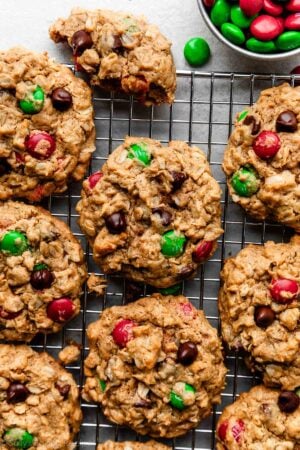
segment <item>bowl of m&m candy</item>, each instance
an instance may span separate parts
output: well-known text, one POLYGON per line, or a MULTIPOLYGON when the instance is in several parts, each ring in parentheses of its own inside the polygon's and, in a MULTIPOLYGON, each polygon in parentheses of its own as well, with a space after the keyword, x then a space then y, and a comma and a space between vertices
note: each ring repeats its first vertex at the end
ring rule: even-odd
POLYGON ((206 23, 213 33, 226 45, 243 54, 256 59, 273 60, 282 59, 300 54, 300 0, 198 0, 200 10, 206 23))

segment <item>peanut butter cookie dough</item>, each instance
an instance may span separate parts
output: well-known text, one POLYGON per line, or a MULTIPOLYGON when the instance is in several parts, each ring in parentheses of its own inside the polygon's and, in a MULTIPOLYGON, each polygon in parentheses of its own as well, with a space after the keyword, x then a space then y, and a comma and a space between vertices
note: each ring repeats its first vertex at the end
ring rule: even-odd
POLYGON ((108 441, 102 444, 98 444, 97 450, 167 450, 171 448, 152 440, 144 443, 136 442, 128 442, 130 441, 122 442, 118 442, 108 441))
POLYGON ((92 247, 95 260, 105 273, 120 272, 128 278, 150 284, 159 288, 168 287, 194 275, 199 264, 207 259, 215 251, 217 238, 222 234, 220 201, 221 191, 217 182, 212 176, 204 153, 196 147, 189 147, 186 143, 179 141, 171 141, 168 146, 163 146, 157 141, 147 138, 127 137, 124 143, 111 154, 101 170, 90 176, 83 184, 82 199, 77 206, 80 227, 87 236, 92 247))
POLYGON ((227 177, 229 191, 234 201, 242 206, 250 215, 259 220, 269 218, 300 231, 300 160, 299 156, 300 140, 300 87, 292 87, 286 83, 279 86, 268 89, 262 92, 256 104, 239 115, 235 124, 235 128, 230 138, 224 157, 223 168, 227 177))
POLYGON ((300 236, 295 236, 289 244, 268 242, 264 246, 250 245, 240 251, 238 255, 226 261, 221 276, 223 283, 219 296, 219 306, 223 339, 231 349, 244 349, 249 355, 246 359, 249 366, 262 372, 265 384, 286 389, 294 389, 300 385, 300 312, 299 308, 300 280, 300 236))
POLYGON ((120 91, 135 96, 143 103, 147 105, 173 102, 176 85, 176 72, 170 48, 171 44, 160 32, 156 26, 148 24, 143 16, 138 17, 131 14, 105 10, 96 10, 90 11, 79 8, 71 10, 71 15, 66 19, 58 19, 50 28, 50 37, 56 42, 67 42, 72 49, 77 69, 87 72, 93 85, 97 85, 104 89, 120 91))
POLYGON ((258 386, 253 388, 248 392, 241 394, 237 401, 225 408, 219 420, 217 427, 217 450, 298 450, 300 447, 300 426, 299 428, 300 415, 299 398, 300 392, 286 391, 281 391, 273 389, 269 389, 263 386, 258 386))
POLYGON ((156 294, 142 299, 124 306, 114 306, 103 311, 99 320, 89 325, 87 333, 91 350, 85 362, 86 382, 83 391, 83 399, 101 404, 104 413, 112 422, 133 428, 136 432, 154 437, 174 437, 179 436, 196 427, 200 420, 209 415, 214 404, 219 403, 221 390, 224 386, 226 370, 223 361, 221 346, 216 330, 212 328, 201 311, 196 310, 184 296, 164 296, 156 294))
POLYGON ((79 392, 76 384, 71 374, 64 369, 47 353, 38 353, 25 345, 19 346, 0 344, 0 450, 22 449, 49 450, 71 450, 76 447, 72 442, 75 435, 79 431, 82 415, 79 403, 79 392))
POLYGON ((17 202, 0 203, 0 339, 29 341, 38 333, 51 333, 59 331, 66 321, 78 314, 80 310, 80 296, 83 284, 86 278, 86 271, 83 252, 80 245, 66 224, 55 218, 47 210, 17 202))
POLYGON ((53 61, 46 53, 38 54, 23 48, 17 47, 0 53, 0 200, 14 198, 26 198, 34 202, 40 201, 43 197, 66 190, 68 181, 82 179, 90 161, 91 155, 95 148, 95 132, 93 118, 93 110, 90 89, 83 80, 76 78, 70 69, 53 61))

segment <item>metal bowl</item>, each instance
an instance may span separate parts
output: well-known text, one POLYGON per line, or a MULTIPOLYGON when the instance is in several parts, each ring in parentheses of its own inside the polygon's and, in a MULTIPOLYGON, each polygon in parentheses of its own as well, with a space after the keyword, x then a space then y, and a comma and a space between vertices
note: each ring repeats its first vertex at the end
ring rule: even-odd
POLYGON ((197 0, 200 11, 204 20, 206 24, 214 35, 222 42, 227 46, 234 50, 243 55, 257 60, 272 61, 276 61, 285 59, 290 57, 295 56, 300 54, 300 48, 295 49, 290 51, 277 53, 268 54, 262 53, 255 53, 234 44, 225 38, 214 24, 212 23, 205 7, 202 0, 197 0))

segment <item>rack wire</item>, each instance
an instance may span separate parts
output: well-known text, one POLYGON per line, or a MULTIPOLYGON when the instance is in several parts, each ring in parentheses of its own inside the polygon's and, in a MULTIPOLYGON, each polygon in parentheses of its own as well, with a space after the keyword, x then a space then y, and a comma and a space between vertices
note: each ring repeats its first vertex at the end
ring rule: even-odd
MULTIPOLYGON (((223 153, 237 113, 256 100, 261 90, 287 81, 294 85, 296 76, 222 73, 212 73, 179 71, 177 74, 178 86, 175 103, 171 106, 145 108, 132 98, 94 91, 95 120, 97 133, 96 141, 97 149, 93 156, 90 168, 91 173, 99 169, 113 150, 121 143, 125 135, 145 136, 157 139, 164 143, 174 139, 179 139, 200 147, 206 152, 213 175, 220 184, 222 191, 222 218, 224 233, 219 240, 218 250, 208 262, 200 268, 195 279, 184 282, 182 291, 196 307, 203 310, 212 325, 219 328, 219 321, 217 307, 217 298, 220 280, 219 275, 225 259, 229 256, 235 254, 248 243, 262 244, 268 240, 280 242, 289 240, 291 231, 275 223, 257 222, 245 215, 241 209, 231 201, 228 194, 224 175, 221 168, 223 153)), ((45 350, 56 357, 59 351, 70 341, 78 341, 82 346, 81 361, 67 367, 73 374, 81 389, 84 381, 83 362, 88 353, 88 344, 85 333, 88 324, 97 319, 103 308, 124 303, 124 280, 116 276, 107 277, 108 286, 104 299, 100 299, 84 290, 80 315, 70 322, 61 333, 37 338, 32 342, 32 347, 38 350, 45 350)), ((164 440, 175 450, 210 450, 215 448, 215 427, 219 416, 224 407, 233 402, 239 393, 258 383, 259 379, 251 374, 244 365, 242 357, 235 353, 226 352, 226 363, 228 370, 226 388, 222 394, 222 403, 215 408, 212 415, 201 423, 197 428, 184 436, 173 440, 164 440)), ((97 444, 108 439, 117 440, 147 440, 126 428, 115 426, 106 420, 98 406, 82 401, 83 421, 77 442, 77 448, 83 450, 95 450, 97 444)), ((71 186, 66 194, 52 197, 44 204, 53 215, 65 221, 71 228, 74 234, 81 242, 86 255, 89 273, 101 273, 93 261, 90 249, 77 224, 77 215, 75 207, 80 197, 81 182, 71 186)))

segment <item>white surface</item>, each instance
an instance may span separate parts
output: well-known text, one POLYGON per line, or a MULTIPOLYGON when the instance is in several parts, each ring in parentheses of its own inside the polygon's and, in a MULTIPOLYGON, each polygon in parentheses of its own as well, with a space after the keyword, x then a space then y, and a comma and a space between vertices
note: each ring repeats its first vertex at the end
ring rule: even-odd
POLYGON ((62 46, 57 46, 48 38, 48 29, 51 23, 58 17, 66 17, 72 7, 77 6, 88 8, 105 8, 128 11, 145 14, 150 21, 159 25, 162 31, 173 43, 173 51, 178 69, 190 69, 189 65, 185 62, 182 50, 185 43, 190 37, 201 36, 207 40, 211 48, 212 56, 209 62, 200 69, 206 71, 226 71, 280 73, 289 73, 291 69, 300 64, 300 58, 288 59, 282 62, 262 63, 242 57, 219 42, 207 28, 200 15, 196 0, 71 0, 0 0, 0 27, 1 33, 0 48, 5 49, 19 44, 38 51, 46 50, 59 61, 64 62, 69 61, 70 53, 62 50, 62 46))

